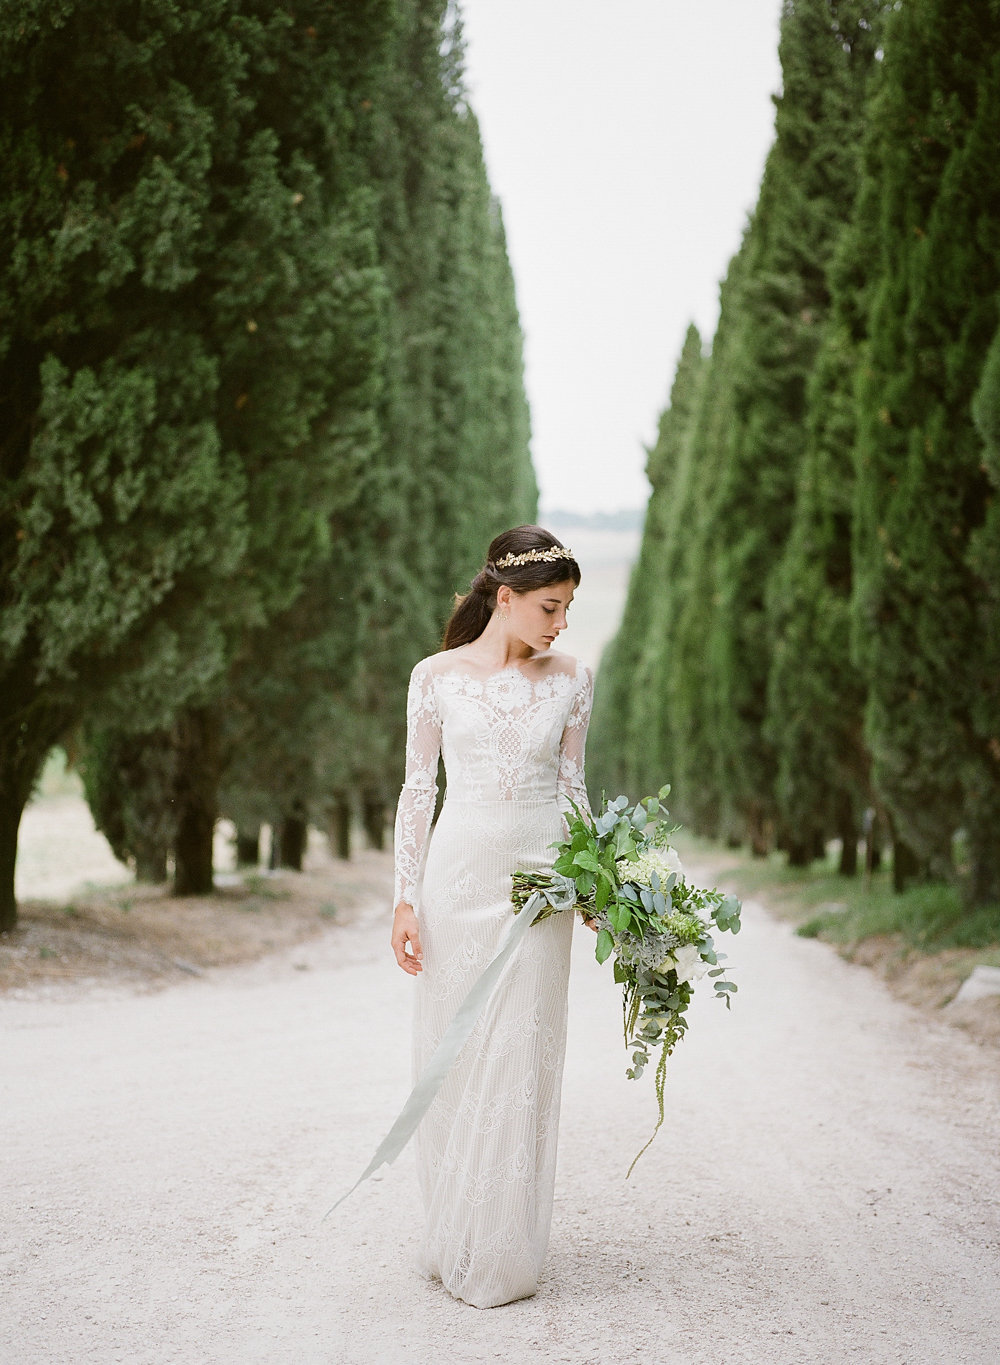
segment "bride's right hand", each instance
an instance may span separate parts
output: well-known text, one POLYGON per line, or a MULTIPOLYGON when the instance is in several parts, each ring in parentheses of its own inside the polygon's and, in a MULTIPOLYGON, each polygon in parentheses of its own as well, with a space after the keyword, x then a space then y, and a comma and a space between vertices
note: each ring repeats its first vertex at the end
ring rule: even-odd
POLYGON ((391 945, 398 965, 409 974, 415 975, 422 971, 422 951, 416 914, 412 906, 403 900, 395 906, 391 945), (410 952, 406 951, 409 944, 410 952))

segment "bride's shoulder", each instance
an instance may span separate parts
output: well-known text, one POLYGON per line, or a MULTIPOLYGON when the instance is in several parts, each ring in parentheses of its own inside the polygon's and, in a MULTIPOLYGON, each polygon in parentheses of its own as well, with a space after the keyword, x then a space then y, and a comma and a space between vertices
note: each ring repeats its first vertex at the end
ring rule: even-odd
POLYGON ((588 665, 570 654, 560 651, 550 650, 547 655, 552 671, 561 672, 581 680, 586 680, 592 678, 592 672, 588 665))
POLYGON ((418 660, 412 671, 415 676, 436 676, 446 671, 454 661, 454 656, 460 651, 454 650, 442 650, 418 660))

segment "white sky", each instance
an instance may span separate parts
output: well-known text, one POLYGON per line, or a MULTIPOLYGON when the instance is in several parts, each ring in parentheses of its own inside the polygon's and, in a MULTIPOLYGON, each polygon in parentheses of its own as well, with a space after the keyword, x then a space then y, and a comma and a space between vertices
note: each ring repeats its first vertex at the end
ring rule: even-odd
POLYGON ((777 53, 779 0, 462 0, 470 99, 480 121, 491 183, 502 203, 526 346, 526 377, 533 422, 533 453, 544 507, 588 511, 644 506, 648 493, 643 445, 652 443, 688 323, 694 320, 708 345, 717 320, 718 286, 754 203, 773 128, 772 94, 780 84, 777 53))

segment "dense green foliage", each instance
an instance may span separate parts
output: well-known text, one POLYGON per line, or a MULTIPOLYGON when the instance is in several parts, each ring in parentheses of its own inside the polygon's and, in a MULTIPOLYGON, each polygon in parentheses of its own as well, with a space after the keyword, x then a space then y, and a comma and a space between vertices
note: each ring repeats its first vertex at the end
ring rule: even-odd
POLYGON ((47 751, 59 736, 86 721, 88 783, 97 816, 119 849, 150 869, 147 832, 171 835, 181 890, 206 889, 219 793, 240 820, 292 818, 369 788, 384 806, 399 778, 404 681, 415 658, 431 649, 449 601, 496 530, 535 511, 517 315, 498 210, 487 186, 477 130, 461 89, 461 35, 444 0, 307 0, 285 9, 246 0, 154 0, 146 6, 19 0, 0 14, 0 234, 0 809, 0 929, 14 922, 12 875, 19 816, 47 751))
POLYGON ((988 647, 989 603, 995 604, 997 584, 984 578, 984 563, 970 552, 995 500, 971 407, 997 327, 1000 278, 999 167, 995 139, 1000 124, 1000 3, 979 3, 956 6, 924 0, 895 15, 882 83, 871 111, 878 133, 869 139, 860 212, 875 225, 869 245, 866 365, 858 386, 859 421, 855 510, 855 644, 867 685, 866 730, 876 783, 905 838, 936 876, 950 875, 952 832, 959 822, 967 832, 973 900, 1000 899, 1000 679, 997 653, 988 647), (947 42, 937 37, 948 23, 947 42))
POLYGON ((950 879, 974 906, 1000 900, 1000 506, 996 497, 1000 440, 1000 235, 994 210, 1000 189, 994 140, 1000 121, 1000 2, 915 0, 901 7, 869 0, 785 0, 781 41, 783 83, 760 198, 722 291, 719 326, 692 405, 690 337, 662 425, 680 434, 665 477, 654 478, 640 562, 632 581, 623 629, 604 658, 595 721, 593 779, 639 790, 671 780, 678 811, 695 830, 808 863, 838 836, 844 873, 853 872, 863 814, 879 823, 894 846, 897 887, 909 876, 950 879))

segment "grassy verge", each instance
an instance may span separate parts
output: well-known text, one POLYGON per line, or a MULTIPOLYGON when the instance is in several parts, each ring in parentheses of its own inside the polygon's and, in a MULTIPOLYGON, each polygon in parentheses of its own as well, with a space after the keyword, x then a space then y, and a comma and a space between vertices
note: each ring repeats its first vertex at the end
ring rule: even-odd
POLYGON ((761 900, 772 913, 794 925, 797 934, 830 942, 844 958, 873 968, 899 997, 934 1012, 950 1005, 945 1017, 982 1041, 1000 1045, 1000 997, 951 1005, 959 989, 976 965, 1000 966, 1000 904, 969 912, 952 886, 937 883, 914 886, 900 895, 892 891, 890 871, 881 870, 870 878, 839 876, 832 860, 805 868, 789 868, 780 853, 761 860, 681 832, 677 841, 681 856, 708 862, 719 884, 744 898, 761 900))

